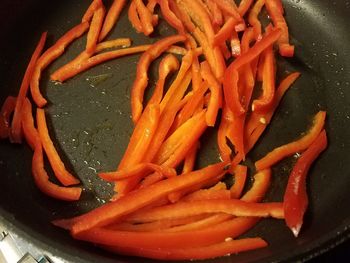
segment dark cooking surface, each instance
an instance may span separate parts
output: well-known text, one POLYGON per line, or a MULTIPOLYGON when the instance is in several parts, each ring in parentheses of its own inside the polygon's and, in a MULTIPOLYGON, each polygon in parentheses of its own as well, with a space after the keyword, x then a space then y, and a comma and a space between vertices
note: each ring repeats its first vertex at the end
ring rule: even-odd
MULTIPOLYGON (((309 183, 310 206, 300 238, 295 239, 282 221, 266 219, 251 231, 247 236, 260 235, 270 243, 269 248, 218 259, 212 262, 241 262, 293 260, 297 257, 306 258, 341 241, 349 235, 350 215, 349 205, 350 163, 348 151, 350 144, 348 129, 350 122, 350 48, 350 35, 347 31, 350 12, 350 4, 346 1, 324 1, 284 1, 293 40, 297 50, 295 59, 280 62, 282 68, 302 71, 302 76, 288 93, 282 103, 272 125, 256 148, 249 156, 250 161, 256 160, 274 147, 291 140, 309 124, 311 116, 320 108, 328 111, 327 129, 330 139, 330 146, 311 171, 309 183)), ((44 92, 51 103, 47 109, 51 131, 56 138, 57 146, 69 169, 78 174, 86 188, 81 202, 68 204, 52 200, 39 193, 32 180, 30 173, 31 151, 25 146, 11 145, 6 141, 0 141, 0 169, 1 173, 0 190, 0 220, 5 222, 11 230, 28 239, 41 248, 72 262, 153 262, 114 256, 85 243, 72 240, 68 234, 50 225, 49 220, 63 216, 69 216, 86 211, 108 199, 110 186, 96 178, 96 172, 115 168, 126 146, 132 125, 130 120, 129 89, 134 77, 138 56, 123 58, 104 64, 84 73, 62 85, 56 85, 48 80, 48 74, 83 50, 84 43, 82 39, 70 47, 66 55, 53 64, 44 75, 42 85, 44 92), (99 81, 94 77, 103 74, 99 81)), ((76 0, 51 2, 47 1, 17 1, 5 1, 0 11, 0 22, 2 33, 0 44, 0 103, 9 94, 16 94, 29 57, 42 31, 49 30, 49 44, 68 29, 77 24, 90 1, 76 0)), ((281 198, 288 172, 288 162, 283 162, 275 169, 273 184, 267 198, 278 202, 281 198)), ((136 44, 153 41, 134 33, 124 16, 109 38, 132 36, 136 44)), ((203 152, 211 152, 202 158, 201 163, 213 162, 218 158, 214 149, 216 135, 208 131, 202 143, 203 152)), ((170 34, 161 26, 160 35, 170 34)))

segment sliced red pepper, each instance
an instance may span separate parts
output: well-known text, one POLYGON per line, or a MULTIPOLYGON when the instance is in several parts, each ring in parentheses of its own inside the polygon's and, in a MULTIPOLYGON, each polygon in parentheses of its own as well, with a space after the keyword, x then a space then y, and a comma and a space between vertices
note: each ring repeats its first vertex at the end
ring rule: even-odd
POLYGON ((60 200, 70 201, 74 201, 79 199, 82 191, 82 189, 78 187, 74 187, 70 188, 64 187, 59 186, 49 181, 49 178, 44 168, 43 153, 41 142, 37 131, 34 126, 34 121, 32 113, 32 106, 29 100, 25 98, 22 106, 21 117, 24 135, 27 141, 30 146, 34 151, 32 162, 32 171, 34 179, 35 184, 41 191, 47 195, 60 200))
POLYGON ((151 11, 145 6, 142 0, 133 0, 137 9, 138 14, 141 22, 142 28, 142 32, 147 36, 148 36, 154 31, 152 19, 153 21, 153 19, 151 11))
POLYGON ((118 47, 127 48, 131 46, 131 39, 129 38, 117 38, 115 39, 106 41, 98 43, 95 50, 96 53, 107 50, 108 49, 116 48, 118 47))
POLYGON ((233 17, 230 17, 215 35, 213 39, 213 45, 216 46, 224 42, 229 39, 232 36, 232 32, 235 31, 235 27, 237 23, 237 19, 236 21, 233 17))
POLYGON ((251 188, 245 193, 241 199, 242 200, 248 202, 261 202, 269 188, 271 181, 271 169, 267 169, 257 172, 254 176, 254 182, 251 188))
POLYGON ((33 53, 29 63, 26 70, 25 74, 22 80, 21 86, 18 94, 15 108, 13 113, 13 117, 11 125, 10 137, 10 141, 14 143, 21 143, 22 137, 21 117, 22 113, 22 106, 28 91, 31 77, 36 63, 38 59, 41 54, 45 44, 47 35, 47 32, 44 32, 41 37, 33 53))
POLYGON ((147 51, 143 53, 138 63, 137 67, 136 78, 133 84, 131 94, 131 100, 132 118, 135 124, 140 117, 142 112, 143 106, 142 104, 143 100, 144 91, 147 86, 148 82, 148 69, 152 61, 158 57, 170 46, 175 43, 183 41, 187 38, 178 34, 173 36, 167 37, 160 40, 153 44, 147 51))
POLYGON ((186 155, 195 143, 196 143, 207 127, 205 119, 205 110, 195 115, 181 126, 171 135, 164 141, 157 154, 154 159, 155 163, 171 167, 176 167, 184 159, 186 155))
POLYGON ((142 29, 142 24, 138 15, 135 3, 134 1, 131 1, 129 6, 128 13, 128 18, 131 23, 131 24, 135 30, 139 33, 142 32, 143 28, 142 29))
POLYGON ((242 18, 250 8, 253 2, 253 0, 241 0, 241 1, 238 7, 238 13, 239 13, 242 18))
POLYGON ((120 16, 121 12, 125 6, 127 1, 125 0, 114 0, 107 13, 106 17, 104 21, 103 26, 99 35, 99 42, 103 41, 108 34, 116 23, 120 16))
POLYGON ((11 115, 15 110, 16 106, 17 98, 12 96, 8 96, 5 100, 1 108, 0 115, 0 138, 3 139, 8 138, 10 135, 10 124, 11 126, 10 119, 11 115))
POLYGON ((258 140, 265 129, 270 122, 273 115, 276 109, 283 97, 285 93, 291 86, 300 75, 299 71, 294 73, 292 73, 282 80, 279 86, 276 91, 276 94, 273 106, 268 113, 261 114, 256 112, 251 113, 246 125, 245 132, 245 137, 247 141, 246 146, 246 152, 250 151, 258 140))
POLYGON ((57 151, 50 137, 46 122, 45 111, 42 109, 37 109, 37 113, 36 117, 39 135, 41 140, 42 145, 46 153, 50 163, 55 175, 60 182, 65 186, 73 185, 78 184, 81 182, 76 178, 72 174, 68 172, 57 151))
POLYGON ((317 158, 327 147, 327 136, 325 130, 322 130, 318 136, 308 148, 301 155, 298 159, 294 166, 292 171, 289 177, 288 182, 284 196, 284 207, 285 217, 286 223, 296 237, 297 237, 299 233, 303 223, 303 217, 308 205, 308 197, 306 187, 306 178, 311 165, 317 158))
POLYGON ((235 115, 242 115, 245 111, 241 104, 240 95, 238 89, 238 78, 239 80, 238 70, 240 67, 251 62, 259 56, 263 51, 274 43, 278 39, 281 34, 281 30, 277 29, 266 35, 258 42, 246 53, 239 57, 230 64, 225 73, 224 80, 224 90, 225 100, 228 107, 232 110, 235 115))
POLYGON ((272 106, 275 94, 275 80, 276 76, 275 63, 275 59, 273 49, 271 45, 265 52, 264 60, 263 79, 262 88, 262 92, 261 96, 257 99, 253 101, 252 106, 252 111, 265 112, 269 110, 272 106))
POLYGON ((262 32, 261 23, 258 17, 262 9, 265 4, 265 0, 257 0, 253 6, 249 13, 248 20, 249 23, 253 28, 255 34, 255 38, 256 40, 260 40, 262 36, 262 32))
POLYGON ((224 21, 222 12, 221 11, 217 5, 214 0, 208 0, 207 3, 207 5, 209 9, 212 14, 213 18, 212 21, 214 25, 222 26, 220 25, 222 25, 224 21))
POLYGON ((242 18, 238 11, 238 9, 234 1, 232 0, 214 0, 214 1, 222 10, 235 18, 236 20, 241 21, 242 21, 242 18))
POLYGON ((157 83, 152 96, 148 103, 153 103, 160 104, 161 101, 163 97, 163 93, 165 81, 167 77, 170 73, 178 70, 180 66, 178 59, 173 55, 172 54, 168 54, 167 56, 162 59, 159 65, 159 70, 158 75, 159 75, 157 83))
POLYGON ((289 36, 288 27, 286 22, 283 16, 283 12, 281 12, 283 9, 282 4, 280 0, 266 0, 265 3, 268 13, 272 20, 275 27, 279 28, 283 31, 278 41, 279 47, 279 52, 281 56, 290 57, 294 56, 294 46, 289 44, 289 36))
POLYGON ((201 63, 201 74, 203 79, 208 83, 210 91, 210 98, 206 115, 206 121, 208 126, 214 126, 216 121, 219 110, 222 106, 222 91, 220 83, 218 81, 213 74, 208 63, 205 61, 201 63))
MULTIPOLYGON (((135 127, 130 139, 128 146, 118 166, 118 171, 128 168, 132 167, 144 161, 147 151, 158 126, 159 121, 160 113, 159 105, 150 104, 145 110, 141 116, 139 121, 135 127)), ((139 177, 121 181, 116 184, 115 189, 119 196, 126 194, 135 188, 142 178, 139 177)))
POLYGON ((230 43, 232 56, 236 58, 237 57, 241 55, 241 45, 240 40, 236 31, 232 31, 232 34, 230 39, 230 43))
POLYGON ((289 156, 300 151, 302 151, 309 147, 311 144, 317 137, 323 128, 324 126, 326 116, 326 112, 320 110, 315 116, 313 121, 313 125, 311 129, 304 136, 299 139, 295 141, 281 146, 276 148, 270 152, 264 157, 255 163, 257 170, 261 170, 270 167, 278 162, 284 158, 289 156))
POLYGON ((82 19, 82 23, 89 22, 91 21, 94 15, 94 14, 98 8, 103 5, 103 4, 102 0, 93 0, 92 2, 84 14, 82 19))
POLYGON ((78 74, 106 61, 114 59, 120 57, 134 54, 144 52, 151 46, 147 45, 141 45, 133 47, 121 49, 105 52, 91 57, 85 52, 82 53, 72 61, 55 71, 50 77, 53 80, 63 82, 70 78, 74 77, 78 74))
POLYGON ((78 234, 96 227, 107 225, 122 217, 165 197, 170 193, 199 183, 218 176, 223 170, 228 163, 218 163, 196 171, 183 175, 166 179, 150 186, 128 194, 114 202, 108 203, 85 214, 76 219, 67 220, 75 222, 72 226, 71 231, 74 236, 78 234))
POLYGON ((199 142, 194 145, 193 145, 191 149, 187 154, 184 160, 184 162, 182 170, 182 174, 188 173, 193 171, 195 164, 197 153, 198 150, 200 146, 200 144, 199 142))
POLYGON ((168 177, 176 176, 176 171, 172 168, 161 166, 151 163, 140 163, 128 168, 123 169, 113 172, 107 172, 99 173, 99 176, 105 180, 113 182, 128 179, 131 177, 140 177, 142 178, 144 174, 145 175, 149 174, 151 172, 158 172, 163 174, 163 176, 168 177))
POLYGON ((228 200, 231 198, 230 193, 230 191, 225 188, 226 189, 217 189, 219 190, 213 189, 215 190, 209 189, 201 189, 194 192, 185 196, 178 201, 181 202, 190 202, 202 200, 228 200))
POLYGON ((164 18, 169 24, 177 30, 179 34, 185 34, 185 30, 184 26, 181 21, 174 13, 170 8, 169 4, 169 0, 158 0, 158 2, 160 5, 161 11, 164 18))
POLYGON ((87 30, 89 26, 89 22, 84 22, 74 27, 66 33, 51 47, 42 54, 38 60, 32 75, 32 78, 30 84, 30 88, 32 97, 38 107, 42 107, 46 105, 47 102, 40 92, 39 83, 41 76, 41 72, 51 63, 60 56, 61 56, 67 46, 74 40, 79 37, 87 30))
POLYGON ((268 246, 266 242, 260 238, 243 238, 245 239, 233 240, 227 242, 223 242, 204 247, 193 248, 173 249, 171 248, 159 250, 160 249, 150 249, 138 247, 103 247, 107 250, 118 254, 126 255, 130 255, 154 259, 161 260, 196 260, 205 259, 229 255, 230 254, 235 254, 241 252, 265 247, 268 246))
POLYGON ((89 55, 94 53, 99 39, 99 35, 102 28, 105 15, 106 12, 103 4, 101 4, 101 6, 95 11, 92 19, 90 25, 89 30, 87 36, 86 51, 89 55))
POLYGON ((230 189, 230 192, 231 198, 236 199, 240 198, 244 188, 247 176, 247 166, 243 165, 237 165, 234 169, 233 174, 234 172, 234 183, 230 189))

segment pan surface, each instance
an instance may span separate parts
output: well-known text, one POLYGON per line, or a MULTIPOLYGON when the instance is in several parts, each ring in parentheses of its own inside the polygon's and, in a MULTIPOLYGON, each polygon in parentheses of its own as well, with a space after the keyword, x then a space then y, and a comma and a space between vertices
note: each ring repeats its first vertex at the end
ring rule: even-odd
MULTIPOLYGON (((329 1, 285 0, 285 5, 292 41, 296 46, 296 54, 294 59, 282 59, 278 62, 283 71, 302 71, 302 76, 284 98, 274 118, 270 128, 266 131, 262 139, 248 157, 247 163, 251 164, 273 148, 294 139, 309 126, 313 114, 321 109, 327 111, 328 116, 326 129, 329 135, 329 146, 311 170, 308 182, 310 205, 300 237, 295 239, 282 221, 267 219, 259 223, 247 236, 261 236, 271 245, 264 249, 217 259, 207 262, 272 262, 306 260, 343 241, 349 237, 350 215, 349 205, 350 195, 350 157, 348 150, 350 146, 349 126, 350 122, 350 37, 348 30, 350 11, 350 2, 341 0, 329 1)), ((51 134, 55 137, 56 146, 69 170, 78 175, 85 187, 82 200, 76 203, 66 203, 53 200, 42 195, 34 185, 31 175, 31 152, 26 145, 12 145, 6 141, 0 141, 0 222, 11 232, 39 248, 44 254, 70 262, 154 262, 149 260, 112 255, 91 245, 73 240, 67 233, 51 225, 50 221, 57 218, 73 216, 92 209, 109 199, 112 187, 96 177, 96 172, 112 170, 116 167, 125 149, 132 129, 129 100, 130 87, 134 77, 138 55, 118 59, 96 67, 60 85, 49 81, 49 74, 74 57, 84 48, 85 39, 81 39, 69 47, 66 53, 46 70, 41 83, 43 91, 50 103, 46 110, 51 134)), ((61 35, 79 22, 90 1, 77 0, 63 1, 31 1, 10 0, 3 1, 0 13, 0 24, 2 35, 0 43, 0 104, 9 94, 16 95, 27 63, 41 32, 48 30, 49 34, 48 44, 52 44, 61 35)), ((174 33, 164 23, 150 40, 134 32, 127 20, 125 11, 122 18, 108 38, 131 37, 134 44, 153 42, 157 37, 174 33)), ((272 201, 281 201, 290 166, 290 159, 278 164, 274 170, 272 187, 266 199, 272 201)), ((215 146, 215 132, 209 129, 202 140, 202 149, 198 166, 217 161, 218 157, 215 146)))

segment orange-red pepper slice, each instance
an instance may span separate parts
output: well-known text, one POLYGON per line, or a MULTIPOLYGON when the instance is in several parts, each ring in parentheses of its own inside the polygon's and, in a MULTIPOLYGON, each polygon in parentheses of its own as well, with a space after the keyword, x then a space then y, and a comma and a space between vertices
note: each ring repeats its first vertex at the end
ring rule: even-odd
POLYGON ((48 129, 45 115, 45 111, 42 109, 37 109, 37 113, 36 118, 37 121, 38 131, 42 145, 46 153, 54 173, 57 178, 63 185, 67 186, 77 184, 81 182, 71 174, 67 170, 58 153, 50 137, 48 129))
POLYGON ((89 55, 94 53, 99 39, 99 35, 102 28, 105 15, 106 11, 104 6, 101 2, 101 6, 95 11, 90 24, 89 30, 87 36, 86 51, 89 55))
POLYGON ((89 22, 91 21, 94 15, 94 14, 98 8, 103 5, 103 4, 102 0, 93 0, 86 11, 85 12, 82 18, 82 23, 89 22))
POLYGON ((308 148, 301 155, 295 164, 291 173, 289 177, 288 182, 284 196, 284 201, 283 199, 285 216, 286 223, 296 237, 297 237, 299 233, 303 223, 303 217, 308 205, 308 198, 306 188, 306 178, 311 165, 321 153, 326 149, 327 145, 327 136, 325 130, 322 130, 318 136, 308 148))
POLYGON ((200 146, 200 143, 198 142, 194 145, 193 145, 191 149, 187 154, 184 160, 184 163, 182 169, 182 174, 188 173, 193 171, 195 164, 197 153, 198 150, 200 146))
POLYGON ((135 4, 141 23, 142 27, 142 32, 147 36, 149 36, 153 31, 154 30, 153 25, 153 17, 151 12, 145 5, 142 0, 133 0, 133 1, 135 4))
POLYGON ((47 101, 42 95, 40 91, 39 84, 41 73, 47 66, 60 56, 61 56, 67 46, 74 40, 79 37, 87 30, 89 26, 89 22, 84 22, 74 27, 66 33, 51 47, 42 54, 38 60, 34 70, 30 84, 30 88, 32 97, 34 101, 38 107, 42 107, 46 105, 47 101))
POLYGON ((108 34, 116 23, 120 16, 121 12, 126 4, 127 1, 125 0, 114 0, 108 11, 106 16, 101 30, 99 36, 99 42, 103 41, 108 34))
POLYGON ((185 30, 184 26, 181 21, 174 13, 171 9, 169 5, 169 0, 158 0, 158 2, 160 5, 161 11, 164 18, 169 24, 177 30, 179 34, 185 34, 185 30))
POLYGON ((8 96, 5 100, 1 108, 0 113, 0 138, 3 139, 4 139, 10 136, 10 124, 11 126, 10 119, 11 115, 14 111, 16 106, 17 98, 12 96, 8 96))
POLYGON ((167 48, 175 43, 183 41, 187 38, 180 35, 173 35, 175 36, 170 36, 162 39, 153 44, 147 51, 143 53, 141 57, 137 66, 136 78, 133 84, 131 94, 131 100, 132 118, 135 124, 140 117, 142 112, 143 106, 142 104, 143 100, 144 91, 147 86, 148 82, 148 69, 152 61, 162 54, 167 48))
POLYGON ((22 106, 25 99, 27 93, 34 68, 46 42, 47 32, 44 32, 41 37, 33 53, 23 78, 19 92, 17 98, 16 105, 14 110, 13 115, 11 126, 10 137, 10 141, 14 143, 20 143, 22 138, 21 116, 22 106))
POLYGON ((262 36, 261 30, 262 31, 261 27, 261 23, 258 17, 262 9, 265 4, 265 0, 257 0, 250 11, 248 17, 248 21, 249 23, 253 28, 255 35, 255 40, 260 40, 262 36))
POLYGON ((139 33, 142 32, 143 28, 142 29, 142 24, 138 15, 136 6, 134 1, 131 1, 129 6, 128 13, 128 18, 131 23, 131 24, 135 30, 139 33))
POLYGON ((212 258, 217 257, 224 256, 250 250, 266 247, 267 243, 260 238, 245 238, 237 240, 232 240, 215 244, 209 246, 192 248, 175 249, 171 248, 165 249, 150 249, 139 247, 103 247, 109 251, 125 255, 130 255, 154 259, 161 260, 196 260, 212 258))
POLYGON ((253 0, 241 0, 238 7, 238 13, 239 13, 242 18, 250 8, 253 2, 253 0))
POLYGON ((240 198, 244 188, 247 176, 247 166, 243 165, 237 165, 234 169, 233 174, 234 172, 234 184, 231 186, 230 191, 231 198, 236 199, 240 198))
POLYGON ((278 162, 284 158, 289 156, 300 151, 302 151, 309 147, 311 144, 317 137, 323 128, 324 126, 326 116, 326 112, 320 110, 315 116, 313 121, 313 125, 311 129, 304 136, 299 139, 295 141, 281 146, 276 148, 270 152, 264 157, 255 163, 257 170, 261 170, 270 167, 278 162))

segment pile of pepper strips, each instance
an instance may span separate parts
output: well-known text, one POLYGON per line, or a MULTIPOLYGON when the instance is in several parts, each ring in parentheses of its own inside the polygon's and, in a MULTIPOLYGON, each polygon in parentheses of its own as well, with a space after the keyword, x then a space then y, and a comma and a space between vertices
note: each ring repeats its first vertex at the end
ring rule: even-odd
POLYGON ((67 171, 56 150, 48 132, 44 108, 47 102, 40 90, 40 77, 45 68, 62 55, 69 44, 87 32, 86 47, 77 57, 51 74, 51 80, 63 82, 96 65, 121 56, 142 53, 137 66, 136 78, 132 86, 131 101, 132 117, 135 127, 124 155, 116 171, 98 174, 105 180, 115 182, 116 194, 111 202, 78 217, 53 221, 55 225, 68 229, 74 238, 92 242, 105 249, 121 254, 168 260, 211 258, 258 248, 264 247, 268 244, 260 238, 235 239, 250 229, 263 217, 283 218, 296 237, 299 233, 308 201, 306 190, 306 177, 311 164, 327 146, 327 139, 324 127, 326 112, 320 111, 315 115, 312 126, 305 135, 293 142, 278 147, 256 162, 253 186, 243 194, 248 168, 241 163, 263 133, 284 94, 301 73, 296 72, 288 75, 276 85, 275 47, 281 56, 292 57, 294 53, 294 46, 289 44, 288 29, 281 0, 241 0, 238 5, 232 0, 132 0, 128 6, 128 17, 135 30, 149 37, 161 18, 178 31, 177 35, 165 37, 151 45, 131 46, 131 40, 127 38, 104 40, 116 24, 122 10, 127 7, 127 0, 114 0, 107 12, 102 0, 94 0, 85 13, 80 24, 72 28, 43 53, 47 32, 43 33, 28 65, 17 97, 9 96, 1 108, 0 135, 14 143, 21 143, 23 136, 33 151, 32 171, 35 183, 42 192, 57 199, 71 201, 80 199, 81 187, 67 187, 79 184, 79 180, 67 171), (270 183, 272 166, 281 160, 296 153, 301 153, 290 175, 283 202, 261 203, 270 183), (217 143, 222 161, 194 171, 195 162, 200 137, 208 127, 217 127, 217 143), (151 99, 144 101, 144 92, 148 85, 148 70, 152 62, 161 57, 158 77, 151 99), (51 183, 44 167, 43 156, 45 151, 54 174, 63 186, 51 183), (258 17, 264 7, 272 23, 263 28, 258 17), (234 183, 229 189, 220 180, 228 173, 233 175, 234 183), (260 95, 253 100, 252 93, 261 82, 260 95), (166 80, 172 74, 176 76, 171 83, 166 80), (37 118, 33 118, 33 104, 33 100, 37 118), (182 55, 181 63, 174 54, 182 55), (159 4, 160 17, 156 12, 159 4))

